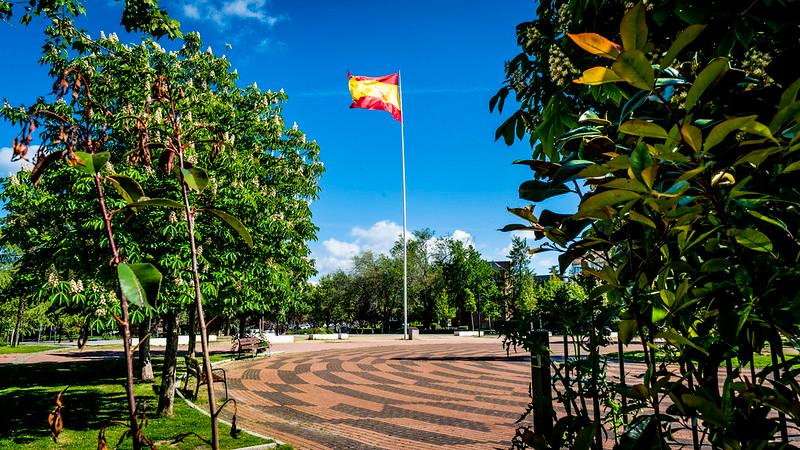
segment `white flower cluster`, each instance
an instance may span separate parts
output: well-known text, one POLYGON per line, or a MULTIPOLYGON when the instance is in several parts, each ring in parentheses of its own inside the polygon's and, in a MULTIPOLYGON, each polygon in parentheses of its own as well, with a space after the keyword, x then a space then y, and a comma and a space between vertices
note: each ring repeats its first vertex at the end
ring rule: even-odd
POLYGON ((565 87, 571 82, 573 76, 579 73, 572 63, 557 45, 551 45, 548 57, 549 71, 553 82, 560 86, 565 87))
POLYGON ((52 265, 51 267, 47 269, 46 273, 47 279, 47 283, 51 286, 55 286, 60 280, 58 274, 52 265))
POLYGON ((70 280, 69 282, 70 290, 73 294, 77 294, 83 291, 84 290, 84 286, 83 285, 82 280, 70 280))

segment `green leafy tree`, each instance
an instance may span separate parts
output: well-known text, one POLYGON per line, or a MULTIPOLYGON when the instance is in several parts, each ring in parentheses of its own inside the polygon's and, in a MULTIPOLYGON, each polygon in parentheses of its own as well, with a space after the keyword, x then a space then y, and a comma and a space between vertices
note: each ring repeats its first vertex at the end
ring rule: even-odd
MULTIPOLYGON (((610 303, 623 305, 618 325, 620 339, 627 343, 635 337, 641 341, 647 369, 641 384, 633 387, 640 402, 628 411, 635 417, 621 426, 620 447, 664 448, 681 422, 696 446, 747 448, 788 445, 787 422, 800 423, 796 410, 800 399, 790 361, 783 353, 783 340, 795 341, 800 331, 796 303, 798 218, 794 206, 798 200, 791 173, 800 166, 796 154, 800 83, 795 65, 787 65, 799 49, 790 20, 799 12, 796 4, 757 1, 716 8, 702 7, 700 2, 638 4, 623 14, 599 14, 585 2, 547 2, 572 12, 566 35, 533 39, 539 55, 543 44, 585 53, 575 63, 584 72, 557 99, 582 109, 563 112, 563 128, 551 133, 550 151, 537 147, 529 164, 536 177, 520 186, 520 197, 535 202, 570 193, 580 202, 577 211, 560 215, 545 210, 536 218, 531 207, 511 211, 526 221, 511 228, 528 230, 549 241, 538 251, 559 250, 561 271, 579 256, 584 260, 583 272, 602 283, 589 292, 590 303, 604 296, 610 303), (659 370, 656 348, 669 355, 679 373, 677 377, 659 370), (757 374, 753 354, 769 348, 773 364, 757 374), (669 396, 673 407, 662 404, 669 396)), ((580 435, 594 434, 595 445, 601 446, 601 415, 570 419, 570 434, 546 437, 553 446, 573 446, 580 435)), ((554 115, 535 101, 530 106, 539 116, 531 124, 538 128, 554 115)), ((542 92, 555 88, 536 75, 529 86, 542 92)), ((598 315, 594 312, 590 330, 600 330, 598 315)), ((593 349, 591 360, 597 374, 599 354, 593 349)))
MULTIPOLYGON (((84 214, 95 206, 92 186, 63 161, 86 168, 90 158, 98 186, 118 191, 120 198, 108 198, 107 222, 124 217, 126 223, 115 230, 115 240, 122 243, 120 261, 154 261, 168 278, 161 301, 151 305, 168 320, 171 331, 177 329, 176 313, 202 294, 211 310, 221 314, 281 309, 283 294, 302 284, 313 271, 305 242, 316 234, 307 204, 318 195, 317 179, 322 170, 317 147, 295 126, 286 131, 279 111, 286 94, 260 91, 256 86, 238 88, 229 61, 202 50, 198 35, 189 33, 180 52, 167 52, 150 39, 136 46, 123 45, 115 35, 93 40, 66 24, 48 27, 43 60, 57 78, 56 89, 61 96, 72 92, 72 102, 42 100, 22 110, 6 106, 1 115, 13 123, 23 123, 26 129, 15 143, 16 154, 25 157, 37 126, 43 145, 36 151, 34 170, 5 179, 3 195, 9 214, 3 221, 3 241, 32 249, 20 262, 38 278, 28 286, 53 300, 80 309, 98 330, 115 326, 118 301, 109 284, 116 275, 95 267, 107 267, 107 256, 84 250, 86 246, 110 244, 101 232, 103 222, 84 214), (110 163, 94 161, 97 155, 109 155, 110 163), (80 49, 77 57, 66 52, 69 47, 80 49), (203 240, 193 244, 187 236, 201 236, 203 240), (203 214, 215 215, 222 220, 206 218, 203 214), (89 158, 77 152, 88 149, 89 158), (259 233, 253 239, 246 229, 259 233), (189 278, 184 268, 193 267, 189 278)), ((168 396, 163 412, 169 413, 174 383, 176 339, 165 357, 162 397, 168 396)), ((149 309, 132 310, 133 323, 144 319, 149 309)))
POLYGON ((442 326, 447 326, 450 320, 455 317, 456 309, 451 303, 446 289, 442 289, 435 298, 434 309, 434 322, 442 326))

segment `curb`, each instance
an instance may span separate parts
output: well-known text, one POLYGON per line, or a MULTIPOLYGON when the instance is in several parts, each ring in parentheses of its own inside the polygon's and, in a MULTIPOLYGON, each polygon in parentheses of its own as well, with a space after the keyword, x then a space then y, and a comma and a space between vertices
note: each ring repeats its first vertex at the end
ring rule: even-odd
MULTIPOLYGON (((241 431, 256 437, 267 440, 272 440, 272 443, 258 445, 238 448, 235 450, 253 450, 272 449, 280 445, 287 444, 284 442, 275 438, 266 436, 259 433, 247 430, 239 427, 241 431)), ((175 389, 175 393, 190 407, 200 412, 205 416, 210 417, 210 413, 198 406, 189 400, 181 393, 180 389, 175 389)), ((229 426, 232 426, 230 422, 219 417, 217 420, 229 426)))

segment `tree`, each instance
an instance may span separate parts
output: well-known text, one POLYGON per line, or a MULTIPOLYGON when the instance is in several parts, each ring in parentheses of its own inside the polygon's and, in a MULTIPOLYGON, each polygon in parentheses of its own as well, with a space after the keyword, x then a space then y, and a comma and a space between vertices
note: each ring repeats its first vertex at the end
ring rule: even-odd
MULTIPOLYGON (((620 14, 600 14, 586 2, 548 2, 540 8, 563 7, 573 20, 562 39, 552 34, 534 39, 534 54, 552 45, 584 53, 576 66, 585 71, 553 101, 586 109, 556 112, 534 99, 556 88, 538 74, 531 78, 529 106, 536 110, 535 130, 560 119, 563 129, 549 132, 551 143, 534 150, 534 159, 527 162, 536 175, 520 187, 521 198, 536 202, 561 195, 572 194, 580 201, 577 211, 559 215, 546 210, 534 216, 532 207, 511 210, 525 221, 509 229, 526 229, 548 242, 536 251, 558 250, 561 272, 577 258, 584 258, 583 271, 601 283, 588 294, 590 303, 606 297, 610 303, 622 305, 618 327, 621 341, 642 340, 647 370, 641 385, 647 409, 634 411, 635 416, 621 431, 620 441, 628 446, 666 447, 669 424, 684 422, 697 448, 705 438, 712 447, 773 445, 776 431, 786 446, 788 421, 800 422, 793 405, 800 405, 800 394, 783 351, 783 339, 794 341, 800 332, 800 319, 793 305, 796 298, 798 243, 796 237, 800 221, 793 205, 799 201, 791 173, 800 164, 794 151, 797 138, 800 83, 795 65, 786 65, 799 51, 791 18, 799 13, 797 5, 759 1, 709 8, 700 2, 663 2, 650 8, 641 3, 620 14), (660 372, 655 349, 670 356, 681 376, 675 378, 660 372), (753 354, 769 348, 773 363, 759 374, 755 371, 753 354), (675 407, 666 408, 661 399, 671 396, 675 407), (621 42, 614 42, 618 23, 621 42), (720 381, 720 365, 727 367, 720 381), (597 55, 610 63, 600 65, 597 55)), ((567 439, 552 437, 551 445, 572 446, 581 430, 591 430, 601 446, 599 407, 593 418, 573 416, 567 439)), ((590 363, 596 375, 599 364, 599 322, 593 306, 590 363)), ((614 398, 625 389, 594 387, 592 398, 614 398)))
POLYGON ((446 289, 441 289, 435 299, 433 314, 434 322, 442 326, 447 326, 450 319, 454 317, 456 313, 456 308, 451 305, 446 289))
MULTIPOLYGON (((86 122, 80 138, 96 147, 78 148, 97 155, 107 151, 111 164, 99 164, 96 171, 105 187, 119 191, 120 198, 107 198, 113 217, 126 219, 115 231, 115 239, 122 243, 120 259, 131 261, 153 260, 172 283, 165 283, 164 296, 154 306, 167 321, 169 330, 177 330, 177 314, 195 295, 184 268, 194 266, 195 280, 211 309, 219 314, 283 309, 282 297, 293 302, 299 295, 290 295, 313 271, 305 242, 316 235, 308 204, 318 193, 317 181, 322 169, 318 159, 318 147, 295 126, 286 131, 280 113, 286 94, 260 91, 256 86, 236 87, 236 74, 226 59, 201 50, 199 36, 189 33, 180 52, 167 52, 150 39, 132 47, 121 43, 115 35, 93 40, 67 24, 62 24, 48 29, 43 61, 51 67, 60 94, 74 92, 72 103, 42 100, 23 110, 6 106, 1 113, 10 122, 24 124, 23 139, 14 147, 24 157, 37 126, 43 143, 37 152, 34 170, 6 179, 2 195, 10 215, 3 219, 3 241, 34 250, 23 257, 20 264, 31 269, 38 280, 27 285, 48 298, 79 308, 95 330, 114 326, 117 300, 109 284, 116 276, 104 268, 108 259, 99 253, 83 251, 87 245, 108 246, 108 239, 98 232, 98 221, 84 214, 96 208, 90 185, 63 161, 82 160, 69 133, 75 128, 71 120, 86 122), (189 210, 181 220, 175 211, 148 208, 154 204, 175 208, 180 185, 188 185, 196 193, 184 191, 189 210), (193 246, 185 239, 195 214, 199 214, 195 230, 204 240, 193 246), (161 200, 146 200, 145 192, 167 197, 161 200), (44 281, 45 273, 55 273, 56 284, 44 281), (223 220, 211 220, 201 214, 217 215, 223 220), (252 251, 235 234, 244 235, 252 251), (234 297, 245 291, 247 302, 234 297), (77 56, 66 52, 67 48, 77 48, 77 56), (36 233, 25 232, 35 222, 36 233), (69 290, 71 283, 85 288, 69 290)), ((174 383, 175 347, 167 348, 161 403, 166 414, 170 411, 174 383)), ((145 310, 132 310, 134 323, 145 318, 145 310)))

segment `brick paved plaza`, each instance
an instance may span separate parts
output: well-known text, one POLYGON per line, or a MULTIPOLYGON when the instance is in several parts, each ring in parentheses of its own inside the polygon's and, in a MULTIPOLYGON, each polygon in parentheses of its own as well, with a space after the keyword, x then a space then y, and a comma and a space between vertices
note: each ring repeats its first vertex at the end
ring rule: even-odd
POLYGON ((267 359, 237 362, 227 366, 230 396, 239 401, 239 422, 244 428, 283 440, 299 448, 373 449, 508 448, 518 417, 528 403, 529 357, 524 353, 506 353, 497 339, 455 339, 407 342, 400 341, 351 344, 294 344, 295 348, 267 359))

